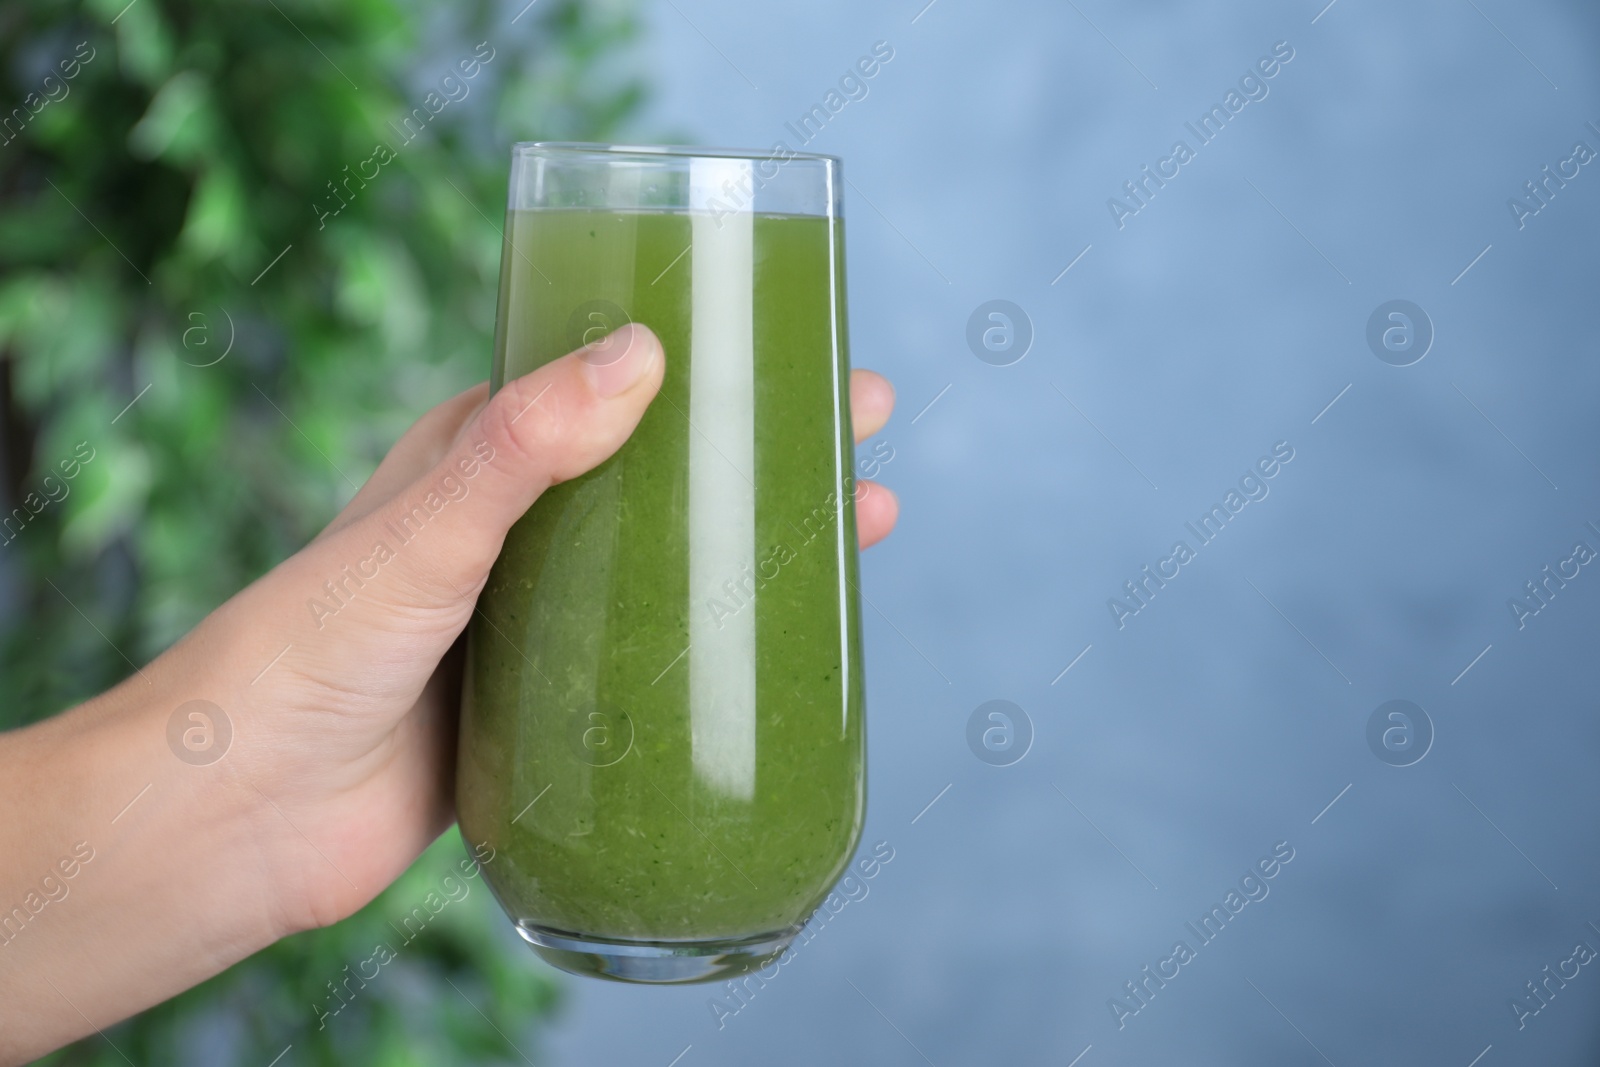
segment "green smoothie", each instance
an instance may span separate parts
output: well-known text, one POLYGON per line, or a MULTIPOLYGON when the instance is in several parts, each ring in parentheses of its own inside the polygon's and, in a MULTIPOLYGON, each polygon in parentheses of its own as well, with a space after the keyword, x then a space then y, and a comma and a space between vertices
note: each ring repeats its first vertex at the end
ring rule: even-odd
POLYGON ((863 696, 843 288, 842 222, 819 217, 570 210, 512 211, 507 219, 493 385, 521 375, 630 319, 654 329, 667 353, 665 382, 629 441, 600 468, 546 492, 512 530, 479 600, 470 633, 458 781, 458 815, 466 838, 497 850, 484 874, 522 932, 630 942, 713 942, 792 932, 810 915, 848 864, 861 830, 864 801, 863 696))

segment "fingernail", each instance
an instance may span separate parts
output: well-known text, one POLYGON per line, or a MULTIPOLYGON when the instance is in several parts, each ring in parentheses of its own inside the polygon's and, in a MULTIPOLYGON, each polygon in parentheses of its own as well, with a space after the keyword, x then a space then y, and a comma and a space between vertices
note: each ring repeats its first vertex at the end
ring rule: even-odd
POLYGON ((603 398, 615 397, 629 390, 651 371, 658 344, 652 332, 641 325, 629 324, 614 331, 598 341, 584 347, 577 353, 584 372, 595 392, 603 398))

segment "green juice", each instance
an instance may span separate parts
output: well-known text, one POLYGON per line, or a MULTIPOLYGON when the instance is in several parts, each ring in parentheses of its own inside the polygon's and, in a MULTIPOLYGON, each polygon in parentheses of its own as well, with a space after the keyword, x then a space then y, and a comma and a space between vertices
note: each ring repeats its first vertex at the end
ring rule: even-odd
POLYGON ((543 935, 626 942, 717 942, 793 933, 819 904, 848 864, 861 831, 864 802, 863 698, 840 220, 817 217, 564 209, 511 212, 507 220, 493 379, 495 387, 598 337, 625 317, 654 329, 667 353, 664 384, 629 441, 597 470, 548 490, 511 531, 471 622, 458 777, 458 815, 466 838, 497 850, 485 873, 503 906, 537 948, 543 935))

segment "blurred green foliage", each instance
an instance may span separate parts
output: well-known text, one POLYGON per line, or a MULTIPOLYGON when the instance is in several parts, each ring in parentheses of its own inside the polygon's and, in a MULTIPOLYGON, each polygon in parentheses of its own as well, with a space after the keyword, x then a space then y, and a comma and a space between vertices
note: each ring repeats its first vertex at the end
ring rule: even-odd
MULTIPOLYGON (((637 21, 627 4, 553 0, 429 5, 410 0, 88 0, 11 0, 0 9, 0 506, 11 523, 0 527, 0 728, 39 719, 109 686, 172 643, 214 606, 306 542, 369 475, 389 443, 422 411, 486 375, 494 311, 509 142, 532 139, 602 140, 620 133, 643 97, 627 56, 637 21), (95 457, 67 481, 61 469, 82 441, 95 457), (371 160, 379 143, 395 153, 373 177, 371 160), (493 55, 468 79, 458 62, 493 55)), ((513 945, 482 881, 403 949, 391 923, 420 903, 466 853, 453 832, 369 908, 338 926, 289 939, 197 989, 106 1033, 136 1063, 266 1064, 292 1043, 289 1064, 519 1062, 530 1021, 549 1011, 557 990, 530 954, 513 945), (346 1010, 320 1030, 315 1005, 381 941, 399 954, 346 1010)), ((97 1036, 50 1057, 54 1064, 122 1064, 122 1056, 97 1036)))

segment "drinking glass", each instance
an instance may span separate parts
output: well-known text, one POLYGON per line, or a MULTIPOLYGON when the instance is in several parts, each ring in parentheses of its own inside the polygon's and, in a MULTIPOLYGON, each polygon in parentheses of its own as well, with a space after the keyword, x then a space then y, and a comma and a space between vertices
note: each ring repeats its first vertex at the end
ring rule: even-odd
POLYGON ((642 983, 706 980, 762 966, 779 956, 845 869, 859 840, 864 808, 863 691, 839 161, 827 156, 666 147, 526 142, 513 147, 491 387, 586 345, 584 358, 604 362, 621 356, 609 331, 632 321, 650 326, 665 348, 665 381, 628 442, 592 472, 549 489, 511 530, 470 625, 458 765, 458 813, 464 836, 495 850, 483 873, 518 930, 543 958, 568 971, 642 983))

